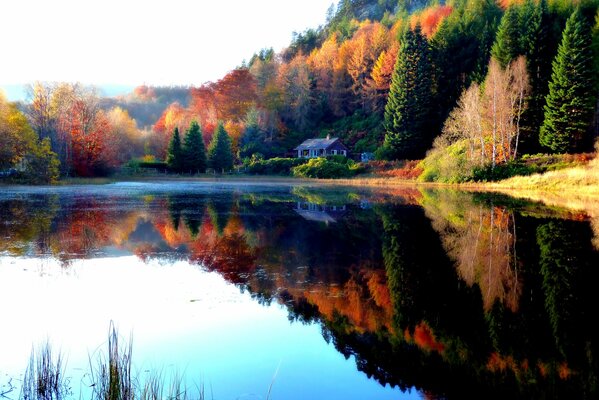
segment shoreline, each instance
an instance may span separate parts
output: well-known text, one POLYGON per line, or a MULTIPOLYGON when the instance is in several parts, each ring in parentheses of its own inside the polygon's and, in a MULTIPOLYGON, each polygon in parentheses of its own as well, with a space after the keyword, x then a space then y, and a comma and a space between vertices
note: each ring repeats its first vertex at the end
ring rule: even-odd
MULTIPOLYGON (((599 202, 599 185, 590 184, 580 185, 569 185, 562 182, 558 185, 538 184, 543 181, 547 174, 542 175, 518 176, 504 181, 494 182, 462 183, 418 182, 420 181, 380 177, 365 177, 337 179, 298 178, 289 176, 247 175, 225 175, 185 176, 160 175, 142 176, 125 176, 98 178, 67 178, 59 181, 55 184, 46 186, 61 187, 83 185, 104 185, 127 182, 177 182, 233 183, 272 185, 302 185, 335 187, 392 188, 421 188, 444 189, 504 194, 509 196, 537 201, 548 199, 553 203, 558 199, 565 201, 575 199, 599 202)), ((0 183, 0 187, 28 186, 33 187, 38 185, 0 183)))

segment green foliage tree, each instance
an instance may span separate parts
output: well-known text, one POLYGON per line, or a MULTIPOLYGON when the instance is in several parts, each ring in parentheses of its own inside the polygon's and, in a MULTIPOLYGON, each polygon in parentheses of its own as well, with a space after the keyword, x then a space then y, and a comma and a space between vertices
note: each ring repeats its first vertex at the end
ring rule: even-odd
POLYGON ((518 10, 515 6, 510 6, 506 11, 501 20, 497 33, 496 38, 491 50, 491 55, 500 63, 501 67, 505 69, 509 63, 521 54, 521 46, 520 48, 521 34, 518 10))
POLYGON ((28 182, 35 184, 53 183, 58 180, 60 171, 60 163, 57 154, 52 151, 50 138, 47 137, 40 141, 37 141, 26 158, 25 177, 28 182))
POLYGON ((494 40, 498 22, 501 16, 501 10, 495 1, 489 2, 474 2, 456 1, 453 5, 454 9, 452 13, 442 21, 431 41, 434 69, 435 82, 434 87, 434 102, 436 111, 434 132, 440 132, 450 112, 456 105, 461 94, 467 88, 474 82, 481 83, 485 78, 489 61, 489 56, 494 40))
POLYGON ((520 147, 522 153, 536 153, 540 151, 539 140, 539 131, 543 122, 545 101, 548 91, 548 84, 551 73, 551 63, 555 49, 551 44, 550 19, 546 0, 540 0, 537 5, 531 0, 527 0, 522 9, 521 21, 524 31, 521 40, 521 46, 526 57, 530 88, 530 96, 526 99, 527 107, 522 116, 521 128, 520 147))
POLYGON ((16 168, 19 172, 16 180, 35 184, 52 183, 59 178, 59 162, 56 154, 51 150, 49 137, 40 141, 38 137, 23 114, 14 103, 9 103, 0 94, 0 170, 11 168, 16 168))
POLYGON ((219 122, 208 151, 209 165, 216 171, 224 172, 233 169, 233 156, 231 144, 231 139, 221 122, 219 122))
POLYGON ((184 139, 184 144, 182 153, 183 155, 183 170, 187 172, 198 173, 203 173, 206 171, 207 163, 206 151, 200 127, 197 121, 192 121, 184 139))
POLYGON ((0 170, 14 167, 22 161, 26 155, 30 153, 35 147, 37 139, 36 135, 24 115, 20 112, 15 104, 8 102, 0 93, 0 170))
POLYGON ((430 146, 432 139, 428 123, 431 116, 431 104, 432 96, 430 52, 428 42, 418 25, 414 30, 408 30, 403 37, 392 77, 389 95, 385 109, 384 122, 386 132, 383 149, 385 158, 392 159, 412 159, 421 157, 430 146))
POLYGON ((175 172, 181 172, 183 168, 183 151, 181 143, 179 131, 178 127, 175 127, 173 133, 171 140, 168 147, 167 153, 167 157, 166 161, 169 168, 170 169, 175 172))
POLYGON ((596 254, 590 243, 593 235, 587 224, 585 227, 571 221, 557 220, 538 226, 537 231, 537 243, 539 247, 539 262, 543 288, 545 296, 545 306, 551 325, 556 345, 561 353, 565 356, 572 356, 576 348, 584 348, 584 337, 586 330, 582 328, 592 312, 584 299, 589 293, 590 286, 586 283, 593 281, 592 277, 596 263, 596 254))
POLYGON ((562 153, 574 150, 580 145, 590 124, 595 105, 595 97, 592 54, 590 29, 580 10, 576 9, 567 21, 558 50, 558 54, 552 64, 552 74, 545 106, 545 118, 540 133, 540 143, 555 152, 562 153))

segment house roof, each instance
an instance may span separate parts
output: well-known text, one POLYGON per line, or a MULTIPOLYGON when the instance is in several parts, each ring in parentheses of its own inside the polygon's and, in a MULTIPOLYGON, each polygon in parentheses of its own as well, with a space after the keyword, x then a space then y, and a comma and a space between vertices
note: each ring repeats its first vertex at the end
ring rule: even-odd
MULTIPOLYGON (((306 140, 301 144, 293 150, 307 150, 326 149, 332 145, 340 139, 338 138, 319 138, 317 139, 310 139, 306 140)), ((344 147, 341 142, 338 142, 344 147)))

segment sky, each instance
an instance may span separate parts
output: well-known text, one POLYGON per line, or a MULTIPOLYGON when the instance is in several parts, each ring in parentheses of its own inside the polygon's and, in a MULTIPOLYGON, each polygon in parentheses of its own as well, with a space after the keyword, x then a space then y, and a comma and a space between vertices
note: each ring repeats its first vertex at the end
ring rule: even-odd
POLYGON ((334 0, 161 0, 4 0, 0 7, 0 36, 2 40, 2 57, 0 61, 0 85, 5 87, 40 81, 52 82, 60 81, 99 85, 197 85, 218 79, 262 48, 273 47, 277 52, 289 44, 294 31, 298 32, 324 24, 327 10, 334 0))

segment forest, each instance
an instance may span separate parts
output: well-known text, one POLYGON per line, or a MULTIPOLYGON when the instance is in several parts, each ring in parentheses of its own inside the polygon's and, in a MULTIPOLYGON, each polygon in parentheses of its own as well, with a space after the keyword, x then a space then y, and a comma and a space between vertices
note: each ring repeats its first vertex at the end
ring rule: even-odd
POLYGON ((36 182, 51 182, 62 176, 105 176, 126 168, 153 167, 176 173, 228 172, 236 168, 246 171, 266 171, 318 177, 350 176, 389 161, 418 160, 415 175, 421 180, 452 182, 489 179, 508 167, 519 173, 520 161, 538 154, 578 154, 592 152, 598 127, 599 57, 599 0, 343 0, 329 9, 325 25, 294 34, 289 46, 277 54, 273 49, 262 49, 218 80, 198 87, 162 87, 140 86, 127 96, 103 99, 94 88, 72 83, 33 83, 29 88, 29 102, 13 104, 0 96, 0 172, 36 182), (361 153, 373 153, 377 160, 363 165, 350 160, 312 160, 307 168, 290 159, 294 148, 307 138, 338 136, 356 160, 361 153))

